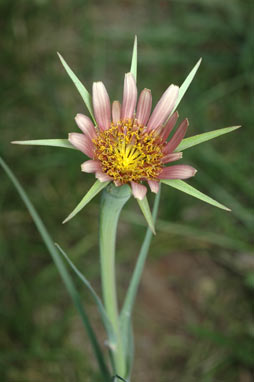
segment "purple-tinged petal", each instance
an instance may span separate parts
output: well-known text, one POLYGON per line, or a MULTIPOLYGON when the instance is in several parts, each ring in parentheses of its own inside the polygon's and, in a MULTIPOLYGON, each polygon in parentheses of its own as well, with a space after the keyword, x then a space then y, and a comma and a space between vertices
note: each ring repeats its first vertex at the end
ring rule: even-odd
POLYGON ((158 181, 148 180, 148 183, 152 192, 154 193, 158 193, 159 189, 159 183, 158 181))
POLYGON ((96 178, 101 182, 109 181, 113 179, 105 173, 104 173, 101 171, 97 171, 96 174, 96 178))
POLYGON ((137 100, 137 90, 136 83, 134 77, 132 73, 129 73, 125 74, 124 84, 123 97, 123 101, 121 113, 121 119, 123 120, 132 119, 134 114, 135 109, 137 100))
POLYGON ((152 95, 150 90, 148 89, 144 89, 141 93, 139 97, 137 108, 136 118, 139 124, 146 126, 148 120, 151 112, 152 104, 152 95))
POLYGON ((189 123, 187 117, 180 125, 173 136, 170 140, 166 145, 163 151, 165 154, 172 153, 177 147, 180 143, 184 137, 186 133, 189 123))
POLYGON ((111 121, 111 113, 110 100, 106 89, 103 83, 101 82, 97 82, 93 83, 93 105, 95 117, 98 126, 102 131, 106 130, 110 127, 111 121))
POLYGON ((178 112, 176 111, 170 118, 166 125, 163 128, 160 134, 160 135, 162 142, 165 142, 167 139, 170 133, 173 129, 176 123, 179 116, 178 112))
POLYGON ((96 130, 90 118, 85 115, 78 113, 75 118, 75 120, 78 126, 84 134, 88 136, 92 139, 95 139, 97 135, 96 132, 96 130))
POLYGON ((147 192, 147 188, 143 185, 132 181, 131 182, 132 193, 135 198, 140 200, 144 199, 145 196, 147 192))
POLYGON ((68 137, 68 139, 72 145, 82 152, 88 156, 88 157, 93 158, 94 154, 94 147, 93 143, 90 138, 90 137, 83 135, 85 134, 75 133, 70 133, 68 137))
POLYGON ((116 124, 120 121, 121 117, 121 105, 119 101, 114 101, 112 105, 112 119, 114 124, 116 124))
POLYGON ((158 177, 160 179, 186 179, 191 177, 195 175, 197 171, 197 170, 192 167, 193 166, 185 165, 172 165, 174 166, 164 167, 158 177))
POLYGON ((182 158, 182 152, 177 152, 179 153, 172 153, 165 155, 162 159, 162 163, 167 163, 172 162, 178 160, 182 158))
POLYGON ((179 87, 175 85, 170 85, 167 89, 163 94, 157 104, 149 120, 148 125, 147 125, 150 131, 157 128, 165 122, 165 121, 171 113, 175 105, 178 95, 179 91, 179 87))
POLYGON ((93 173, 99 171, 101 171, 101 163, 99 161, 93 160, 88 160, 81 164, 81 170, 84 172, 89 173, 93 173))

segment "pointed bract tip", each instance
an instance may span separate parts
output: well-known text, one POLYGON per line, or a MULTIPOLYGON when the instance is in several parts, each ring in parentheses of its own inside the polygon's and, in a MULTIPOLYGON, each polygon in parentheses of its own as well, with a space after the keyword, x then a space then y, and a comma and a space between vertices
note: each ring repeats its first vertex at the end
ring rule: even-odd
POLYGON ((236 130, 244 126, 240 125, 235 125, 237 126, 232 126, 225 128, 227 129, 231 129, 231 132, 236 130))
POLYGON ((56 52, 61 62, 63 61, 63 59, 62 55, 58 52, 56 52))
POLYGON ((73 215, 71 214, 67 216, 62 222, 62 224, 64 224, 68 222, 68 221, 72 219, 73 215))

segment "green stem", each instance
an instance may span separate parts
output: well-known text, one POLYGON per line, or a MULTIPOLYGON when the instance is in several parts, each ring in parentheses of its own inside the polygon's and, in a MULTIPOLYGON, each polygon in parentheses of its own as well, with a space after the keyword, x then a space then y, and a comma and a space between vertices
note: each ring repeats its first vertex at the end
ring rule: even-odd
POLYGON ((123 207, 130 197, 131 191, 129 186, 115 187, 112 183, 103 191, 100 218, 100 244, 101 270, 102 286, 105 309, 111 322, 116 338, 116 345, 111 346, 109 345, 112 355, 114 361, 115 373, 123 377, 125 376, 126 370, 126 362, 122 337, 120 329, 116 288, 115 271, 115 249, 117 226, 120 213, 123 207))

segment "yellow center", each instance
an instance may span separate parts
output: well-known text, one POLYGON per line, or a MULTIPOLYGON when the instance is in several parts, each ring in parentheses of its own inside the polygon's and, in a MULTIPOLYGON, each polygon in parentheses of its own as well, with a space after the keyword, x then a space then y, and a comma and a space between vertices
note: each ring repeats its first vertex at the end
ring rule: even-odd
POLYGON ((145 127, 138 125, 136 120, 129 120, 125 121, 121 121, 116 124, 112 123, 110 128, 105 131, 100 131, 97 138, 93 141, 95 145, 95 158, 101 162, 103 172, 107 174, 115 180, 122 184, 132 181, 152 180, 156 179, 162 168, 162 145, 160 137, 153 132, 155 131, 147 132, 145 127))

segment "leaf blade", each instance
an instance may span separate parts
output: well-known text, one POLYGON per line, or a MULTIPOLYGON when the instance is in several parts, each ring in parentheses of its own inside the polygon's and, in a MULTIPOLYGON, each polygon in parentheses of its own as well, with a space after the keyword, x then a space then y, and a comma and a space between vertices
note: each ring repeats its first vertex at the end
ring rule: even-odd
POLYGON ((74 73, 67 63, 61 55, 61 54, 57 52, 59 58, 67 73, 73 82, 81 96, 92 118, 95 123, 95 118, 93 113, 92 100, 91 96, 88 91, 78 78, 74 73))
POLYGON ((233 127, 229 127, 215 130, 200 134, 190 137, 183 139, 179 145, 176 149, 175 152, 179 152, 199 144, 215 138, 220 136, 231 132, 241 127, 242 126, 231 126, 233 127))
POLYGON ((55 245, 73 270, 90 292, 96 304, 106 331, 110 340, 110 345, 113 346, 116 344, 116 339, 115 334, 113 330, 111 322, 110 322, 107 314, 100 298, 95 291, 88 280, 87 279, 78 269, 70 259, 69 257, 59 244, 55 243, 55 245))
POLYGON ((135 35, 133 48, 131 64, 130 72, 132 73, 135 79, 136 82, 137 80, 137 36, 135 35))
POLYGON ((142 212, 147 222, 149 227, 155 236, 155 230, 152 216, 148 202, 146 195, 142 200, 138 199, 137 200, 137 201, 142 212))
POLYGON ((89 190, 79 203, 75 208, 67 217, 63 222, 63 224, 64 224, 74 217, 77 213, 78 213, 104 188, 110 183, 110 181, 104 182, 100 182, 98 179, 89 190))
POLYGON ((76 149, 69 141, 68 139, 43 139, 39 140, 30 140, 18 141, 14 141, 10 142, 13 144, 24 145, 30 145, 47 146, 60 147, 65 148, 76 149))
MULTIPOLYGON (((131 328, 132 312, 134 304, 144 267, 150 246, 151 241, 153 233, 149 227, 147 227, 146 234, 141 247, 134 270, 133 274, 130 281, 121 312, 120 317, 120 322, 125 350, 127 357, 128 371, 130 375, 132 363, 131 351, 132 353, 133 344, 130 332, 131 328)), ((160 199, 161 185, 159 190, 155 197, 152 215, 154 223, 157 217, 160 199)))
POLYGON ((178 190, 186 193, 203 201, 214 206, 227 211, 231 211, 230 209, 220 203, 191 186, 187 183, 181 180, 177 179, 163 179, 165 180, 161 180, 161 182, 178 190))

